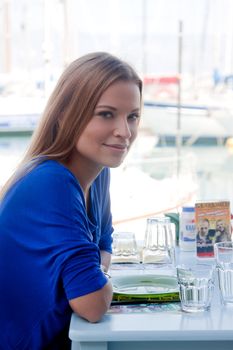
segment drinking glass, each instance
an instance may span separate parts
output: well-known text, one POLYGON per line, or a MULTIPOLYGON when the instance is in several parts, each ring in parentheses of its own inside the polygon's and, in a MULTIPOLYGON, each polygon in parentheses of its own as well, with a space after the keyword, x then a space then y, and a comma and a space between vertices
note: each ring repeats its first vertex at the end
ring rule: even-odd
POLYGON ((196 313, 197 312, 206 311, 210 309, 212 299, 213 295, 214 281, 214 266, 207 264, 197 264, 181 265, 177 266, 177 276, 178 280, 180 297, 181 305, 181 309, 186 312, 196 313))
POLYGON ((153 217, 147 219, 146 231, 142 255, 142 263, 163 264, 170 264, 175 265, 175 251, 174 242, 172 234, 171 223, 169 218, 165 217, 153 217))
POLYGON ((113 239, 112 248, 113 252, 112 257, 112 263, 139 263, 139 255, 136 241, 135 234, 132 232, 114 232, 113 235, 113 239))
POLYGON ((215 243, 214 246, 214 250, 218 275, 218 277, 220 292, 221 300, 224 305, 232 305, 233 307, 233 242, 229 241, 230 242, 225 242, 215 243))

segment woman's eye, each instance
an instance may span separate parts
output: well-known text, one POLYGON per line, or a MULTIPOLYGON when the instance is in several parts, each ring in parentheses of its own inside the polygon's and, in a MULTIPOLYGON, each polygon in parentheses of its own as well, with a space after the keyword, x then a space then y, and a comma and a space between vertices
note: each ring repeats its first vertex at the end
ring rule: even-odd
POLYGON ((129 115, 128 118, 128 119, 133 120, 138 120, 140 117, 140 115, 136 113, 133 113, 129 115))
POLYGON ((113 116, 112 112, 106 111, 102 111, 98 113, 98 115, 108 119, 108 118, 112 118, 113 116))

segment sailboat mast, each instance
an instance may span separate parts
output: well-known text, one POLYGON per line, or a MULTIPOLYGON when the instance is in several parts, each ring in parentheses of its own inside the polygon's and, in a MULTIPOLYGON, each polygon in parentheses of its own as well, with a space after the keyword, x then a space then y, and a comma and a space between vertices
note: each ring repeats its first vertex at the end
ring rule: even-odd
POLYGON ((181 129, 181 85, 182 65, 182 44, 183 26, 183 22, 179 20, 178 27, 178 84, 177 105, 177 128, 176 139, 177 159, 177 176, 179 176, 180 170, 180 166, 181 146, 182 142, 181 129))
POLYGON ((4 41, 3 58, 4 56, 3 63, 3 69, 4 73, 10 73, 11 69, 11 35, 10 16, 10 0, 4 0, 3 3, 3 33, 4 41))
POLYGON ((144 77, 147 75, 147 0, 142 0, 142 73, 144 77))

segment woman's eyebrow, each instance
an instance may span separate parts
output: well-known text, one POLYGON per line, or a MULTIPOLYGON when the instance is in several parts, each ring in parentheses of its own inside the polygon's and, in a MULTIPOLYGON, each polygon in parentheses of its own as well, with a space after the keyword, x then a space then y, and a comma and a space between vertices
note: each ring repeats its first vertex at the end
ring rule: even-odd
POLYGON ((116 110, 118 109, 112 106, 106 105, 99 105, 95 107, 97 108, 95 109, 102 108, 106 108, 114 110, 116 110))
MULTIPOLYGON (((95 109, 104 108, 110 109, 115 111, 118 109, 112 106, 106 105, 99 105, 95 107, 97 108, 95 109)), ((136 108, 134 109, 129 113, 135 112, 139 112, 140 110, 140 108, 136 108)))

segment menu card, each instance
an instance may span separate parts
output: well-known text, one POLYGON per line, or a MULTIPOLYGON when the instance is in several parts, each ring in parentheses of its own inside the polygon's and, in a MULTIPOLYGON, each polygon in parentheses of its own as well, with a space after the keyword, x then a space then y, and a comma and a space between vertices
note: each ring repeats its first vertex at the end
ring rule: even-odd
POLYGON ((209 201, 207 202, 197 202, 195 205, 195 213, 196 233, 197 255, 199 258, 207 257, 209 258, 214 257, 214 248, 213 250, 214 243, 227 241, 231 240, 231 225, 230 221, 231 217, 230 210, 230 201, 209 201))

